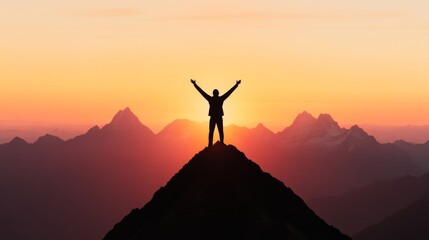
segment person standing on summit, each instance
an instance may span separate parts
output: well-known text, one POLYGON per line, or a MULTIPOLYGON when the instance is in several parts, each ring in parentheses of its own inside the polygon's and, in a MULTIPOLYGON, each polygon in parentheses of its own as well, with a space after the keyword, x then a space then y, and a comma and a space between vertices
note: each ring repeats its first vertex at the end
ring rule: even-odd
POLYGON ((209 95, 205 92, 197 85, 196 80, 191 79, 191 82, 201 95, 208 101, 210 106, 209 111, 210 120, 209 125, 209 142, 208 146, 213 146, 213 135, 215 126, 217 125, 218 130, 221 143, 224 143, 223 122, 223 117, 224 113, 222 107, 224 102, 238 86, 241 82, 241 80, 237 80, 235 85, 231 89, 221 96, 219 96, 219 91, 216 89, 213 90, 213 96, 209 95))

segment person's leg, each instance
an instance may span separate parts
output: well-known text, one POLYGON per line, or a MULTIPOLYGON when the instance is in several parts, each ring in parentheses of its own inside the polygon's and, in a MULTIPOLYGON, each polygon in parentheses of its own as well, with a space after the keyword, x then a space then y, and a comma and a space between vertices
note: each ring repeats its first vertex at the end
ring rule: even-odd
POLYGON ((213 135, 216 122, 214 118, 212 117, 210 118, 209 127, 209 142, 208 146, 212 146, 213 144, 213 135))
POLYGON ((220 116, 217 120, 217 125, 219 133, 220 141, 222 143, 224 143, 224 139, 223 124, 223 118, 221 117, 220 116))

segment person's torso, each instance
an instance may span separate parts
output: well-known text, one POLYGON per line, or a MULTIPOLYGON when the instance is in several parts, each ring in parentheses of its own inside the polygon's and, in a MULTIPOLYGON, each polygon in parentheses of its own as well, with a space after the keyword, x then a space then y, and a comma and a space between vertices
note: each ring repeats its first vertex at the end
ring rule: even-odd
POLYGON ((223 107, 222 109, 223 103, 223 99, 219 97, 211 97, 211 98, 209 101, 210 107, 209 112, 209 116, 223 116, 223 107))

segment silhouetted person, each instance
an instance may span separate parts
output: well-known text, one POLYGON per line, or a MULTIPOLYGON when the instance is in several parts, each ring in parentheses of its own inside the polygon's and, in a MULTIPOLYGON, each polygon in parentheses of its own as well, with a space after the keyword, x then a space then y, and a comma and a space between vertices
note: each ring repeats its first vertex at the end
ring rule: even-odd
POLYGON ((223 103, 238 86, 241 82, 241 80, 237 80, 235 85, 228 91, 223 95, 219 97, 219 91, 216 89, 213 90, 213 96, 210 96, 206 93, 196 84, 196 80, 191 79, 191 81, 194 86, 203 97, 208 101, 210 105, 209 112, 210 119, 209 126, 209 146, 213 146, 213 135, 216 124, 219 132, 220 142, 224 144, 223 121, 222 115, 224 115, 223 109, 222 107, 223 103))

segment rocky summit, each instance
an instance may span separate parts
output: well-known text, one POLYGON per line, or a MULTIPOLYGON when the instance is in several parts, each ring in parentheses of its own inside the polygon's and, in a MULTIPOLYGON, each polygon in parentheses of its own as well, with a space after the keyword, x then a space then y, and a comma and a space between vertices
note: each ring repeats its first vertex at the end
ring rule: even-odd
POLYGON ((308 207, 301 198, 294 194, 292 190, 266 172, 262 171, 258 165, 247 158, 244 154, 231 145, 225 145, 218 142, 214 146, 206 148, 197 154, 163 187, 156 192, 151 200, 142 208, 133 210, 107 233, 104 240, 177 239, 278 239, 302 240, 307 239, 334 240, 351 239, 334 228, 327 224, 308 207))

